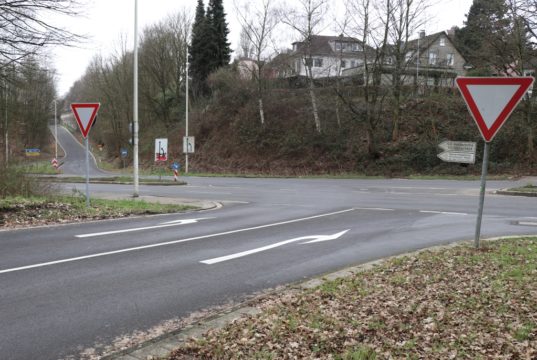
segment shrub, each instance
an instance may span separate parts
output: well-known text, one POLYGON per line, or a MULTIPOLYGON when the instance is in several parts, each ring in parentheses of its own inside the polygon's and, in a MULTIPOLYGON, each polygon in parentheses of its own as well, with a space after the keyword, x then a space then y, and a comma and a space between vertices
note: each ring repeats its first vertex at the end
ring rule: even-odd
POLYGON ((37 181, 33 178, 26 176, 23 168, 13 165, 5 166, 0 170, 0 197, 15 196, 29 196, 40 192, 37 181))

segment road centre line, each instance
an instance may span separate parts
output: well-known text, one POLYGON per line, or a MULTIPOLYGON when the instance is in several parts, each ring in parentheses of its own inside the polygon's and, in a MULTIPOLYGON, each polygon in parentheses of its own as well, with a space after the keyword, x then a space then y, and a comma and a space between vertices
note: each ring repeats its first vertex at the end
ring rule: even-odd
POLYGON ((458 215, 465 216, 469 215, 467 213, 453 212, 437 211, 421 210, 418 212, 423 213, 439 214, 448 215, 458 215))
POLYGON ((356 207, 353 209, 357 210, 361 210, 378 211, 395 211, 395 209, 381 208, 360 208, 356 207))
POLYGON ((353 208, 334 212, 328 213, 290 220, 269 224, 247 228, 200 236, 184 239, 175 240, 161 243, 146 245, 123 249, 99 253, 64 259, 13 268, 9 269, 0 270, 0 274, 10 273, 20 271, 66 263, 106 256, 160 247, 198 240, 221 236, 233 234, 255 230, 267 228, 294 223, 350 212, 356 210, 353 208))

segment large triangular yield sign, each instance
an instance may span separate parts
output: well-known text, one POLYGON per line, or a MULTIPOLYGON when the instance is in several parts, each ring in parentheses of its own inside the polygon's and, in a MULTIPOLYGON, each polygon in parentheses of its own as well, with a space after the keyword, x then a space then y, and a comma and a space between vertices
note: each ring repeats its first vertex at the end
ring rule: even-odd
POLYGON ((481 77, 457 77, 456 82, 469 110, 475 121, 485 141, 490 142, 507 119, 514 110, 534 81, 534 77, 491 77, 487 78, 481 77))
POLYGON ((99 108, 101 103, 72 103, 71 108, 84 138, 86 138, 92 125, 95 120, 99 108))

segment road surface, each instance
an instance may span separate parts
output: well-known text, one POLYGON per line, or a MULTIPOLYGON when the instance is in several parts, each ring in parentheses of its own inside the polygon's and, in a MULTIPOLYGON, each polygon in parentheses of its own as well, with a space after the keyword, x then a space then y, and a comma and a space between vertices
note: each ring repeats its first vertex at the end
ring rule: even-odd
MULTIPOLYGON (((104 345, 136 331, 146 331, 170 320, 183 317, 206 308, 240 300, 251 293, 387 256, 440 244, 473 238, 479 191, 479 181, 346 180, 203 178, 187 178, 189 185, 176 187, 140 186, 142 195, 216 200, 225 205, 218 210, 56 226, 0 232, 0 316, 3 325, 0 329, 0 351, 2 359, 43 359, 80 358, 83 349, 104 345)), ((482 233, 484 237, 501 235, 537 233, 537 198, 497 196, 489 193, 486 198, 482 233)), ((132 186, 92 185, 92 193, 132 194, 132 186)), ((512 182, 489 182, 488 190, 510 186, 512 182)), ((68 188, 84 185, 68 184, 68 188)))

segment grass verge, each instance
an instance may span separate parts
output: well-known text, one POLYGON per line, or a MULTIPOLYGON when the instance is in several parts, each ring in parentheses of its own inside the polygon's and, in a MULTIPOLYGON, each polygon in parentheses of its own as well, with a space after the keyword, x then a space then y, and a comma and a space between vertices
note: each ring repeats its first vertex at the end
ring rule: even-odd
POLYGON ((90 208, 86 207, 85 198, 72 196, 35 196, 31 197, 8 197, 0 199, 0 227, 12 228, 33 225, 41 225, 113 218, 117 218, 130 216, 181 212, 196 209, 196 207, 183 205, 151 203, 140 200, 113 200, 91 199, 90 208))
POLYGON ((292 292, 266 298, 258 305, 264 310, 261 314, 244 318, 221 329, 209 331, 202 339, 192 339, 173 353, 169 359, 295 359, 481 359, 500 358, 537 359, 537 237, 525 239, 512 239, 487 243, 481 251, 465 245, 439 251, 426 251, 409 256, 392 259, 373 269, 350 277, 326 282, 316 288, 299 292, 292 292))
POLYGON ((522 192, 527 193, 537 193, 537 186, 530 184, 528 184, 522 187, 508 189, 508 191, 522 192))

